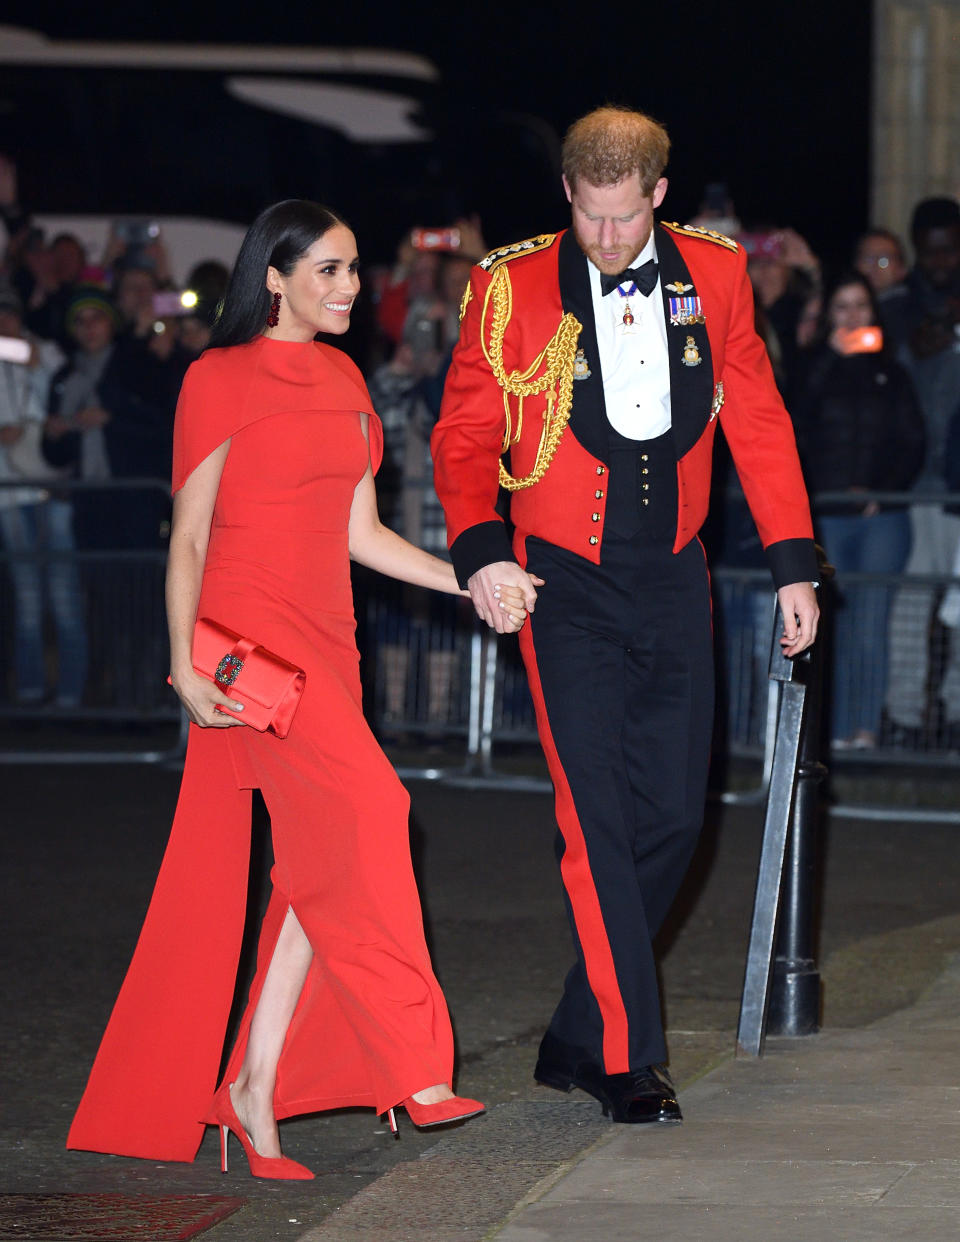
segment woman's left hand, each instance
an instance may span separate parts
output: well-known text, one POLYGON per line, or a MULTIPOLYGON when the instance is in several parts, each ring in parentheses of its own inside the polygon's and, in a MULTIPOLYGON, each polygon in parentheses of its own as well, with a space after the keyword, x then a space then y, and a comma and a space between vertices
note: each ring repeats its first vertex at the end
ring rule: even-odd
POLYGON ((494 588, 494 594, 500 609, 506 613, 514 632, 518 632, 523 626, 527 617, 527 612, 522 591, 517 587, 498 584, 494 588))

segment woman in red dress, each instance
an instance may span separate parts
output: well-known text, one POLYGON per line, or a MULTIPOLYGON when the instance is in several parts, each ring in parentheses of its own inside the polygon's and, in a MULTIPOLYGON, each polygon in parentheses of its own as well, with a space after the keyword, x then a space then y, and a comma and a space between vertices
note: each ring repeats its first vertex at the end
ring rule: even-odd
MULTIPOLYGON (((320 205, 292 199, 264 211, 245 237, 210 348, 187 373, 178 406, 174 442, 174 514, 167 583, 172 682, 193 724, 173 829, 144 926, 68 1138, 68 1147, 159 1159, 193 1160, 207 1123, 220 1125, 225 1169, 227 1131, 240 1138, 255 1176, 307 1178, 310 1170, 280 1155, 278 1118, 353 1105, 389 1113, 401 1103, 417 1126, 441 1124, 481 1112, 483 1105, 452 1093, 453 1043, 446 1005, 430 964, 409 853, 408 797, 362 717, 349 559, 410 583, 459 594, 452 566, 404 541, 378 522, 373 476, 381 455, 380 429, 360 373, 343 353, 314 339, 317 333, 345 333, 358 289, 356 239, 345 224, 320 205), (305 689, 287 738, 257 732, 219 709, 241 706, 191 666, 192 633, 197 616, 214 620, 306 670, 305 689), (249 850, 250 790, 260 788, 270 814, 275 863, 249 1002, 219 1090, 214 1093, 242 938, 249 850)), ((519 629, 525 616, 520 597, 504 589, 499 629, 519 629)))

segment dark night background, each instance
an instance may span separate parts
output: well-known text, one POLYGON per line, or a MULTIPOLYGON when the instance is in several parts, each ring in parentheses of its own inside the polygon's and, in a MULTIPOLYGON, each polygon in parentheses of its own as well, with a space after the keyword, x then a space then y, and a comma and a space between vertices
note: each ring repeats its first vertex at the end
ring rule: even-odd
POLYGON ((210 185, 197 178, 196 212, 246 220, 269 199, 293 193, 325 198, 352 218, 367 257, 379 257, 410 223, 438 224, 462 210, 479 210, 490 245, 564 225, 567 208, 552 173, 556 139, 573 118, 601 102, 622 102, 645 109, 667 124, 675 148, 663 218, 687 219, 697 211, 706 182, 727 181, 743 224, 793 225, 826 260, 842 261, 867 219, 871 5, 865 0, 764 5, 705 2, 684 6, 560 2, 541 5, 356 5, 238 6, 106 6, 86 9, 50 4, 7 3, 2 20, 52 37, 397 48, 422 53, 438 65, 442 79, 426 93, 424 116, 439 135, 430 152, 380 151, 361 161, 328 138, 329 159, 317 158, 317 185, 284 184, 284 151, 272 151, 273 169, 251 154, 243 132, 227 134, 179 93, 176 74, 158 74, 154 104, 143 114, 122 117, 140 136, 142 167, 118 171, 102 139, 113 111, 124 110, 122 90, 86 102, 66 99, 52 70, 34 101, 18 116, 0 115, 0 140, 21 162, 25 200, 46 208, 52 170, 31 157, 31 133, 57 139, 69 154, 57 190, 81 211, 164 210, 163 195, 174 183, 182 195, 181 152, 208 139, 216 153, 204 161, 210 185), (140 197, 119 203, 116 181, 120 171, 140 197), (87 136, 84 165, 65 116, 87 136), (427 201, 436 218, 421 219, 427 201))

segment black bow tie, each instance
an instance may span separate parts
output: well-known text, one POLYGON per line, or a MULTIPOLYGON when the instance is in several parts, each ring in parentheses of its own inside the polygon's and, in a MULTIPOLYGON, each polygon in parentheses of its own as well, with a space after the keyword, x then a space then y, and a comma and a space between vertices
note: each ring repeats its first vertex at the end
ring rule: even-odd
POLYGON ((658 281, 658 265, 656 260, 650 259, 640 267, 627 269, 617 275, 600 274, 602 296, 605 296, 624 283, 631 282, 635 283, 639 292, 644 296, 649 296, 658 281))

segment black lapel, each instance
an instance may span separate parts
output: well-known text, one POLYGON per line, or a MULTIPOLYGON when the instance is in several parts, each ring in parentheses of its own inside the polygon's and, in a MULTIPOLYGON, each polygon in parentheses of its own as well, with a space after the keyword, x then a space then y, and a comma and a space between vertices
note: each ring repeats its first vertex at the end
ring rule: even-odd
MULTIPOLYGON (((685 455, 700 438, 709 420, 713 400, 714 382, 712 360, 706 326, 701 323, 673 325, 670 321, 670 298, 696 297, 699 293, 678 247, 668 231, 658 227, 655 235, 666 328, 671 387, 672 432, 678 459, 685 455), (691 285, 690 289, 682 293, 667 287, 672 284, 691 285), (692 366, 685 359, 685 351, 689 360, 699 356, 700 362, 692 366), (692 338, 692 347, 688 349, 688 338, 692 338)), ((710 314, 710 305, 703 305, 705 316, 710 314)))
POLYGON ((569 429, 589 453, 604 462, 608 461, 608 427, 603 396, 603 382, 598 354, 593 306, 587 260, 577 242, 572 229, 568 229, 560 239, 558 257, 558 278, 563 311, 572 313, 583 326, 577 342, 591 373, 589 378, 573 380, 573 401, 569 429))

